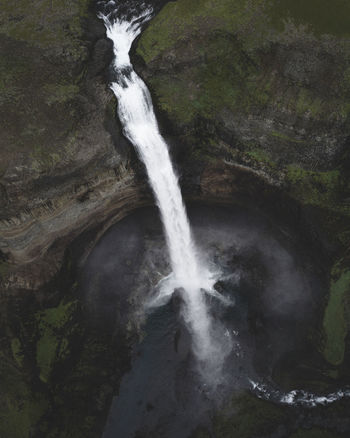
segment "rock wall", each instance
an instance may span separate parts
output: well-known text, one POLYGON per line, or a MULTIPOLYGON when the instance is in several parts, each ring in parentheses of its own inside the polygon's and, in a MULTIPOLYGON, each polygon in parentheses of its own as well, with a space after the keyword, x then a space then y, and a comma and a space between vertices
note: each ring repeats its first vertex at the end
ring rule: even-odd
POLYGON ((116 102, 108 88, 106 70, 112 58, 111 44, 106 40, 104 26, 97 18, 94 2, 87 0, 52 2, 47 0, 33 1, 19 1, 17 9, 10 3, 1 8, 0 19, 1 68, 0 73, 0 115, 4 126, 1 137, 0 196, 0 267, 3 289, 25 288, 34 290, 54 276, 61 264, 64 251, 73 239, 88 228, 136 207, 146 195, 141 190, 145 185, 143 176, 137 177, 137 166, 130 147, 121 136, 115 115, 116 102))

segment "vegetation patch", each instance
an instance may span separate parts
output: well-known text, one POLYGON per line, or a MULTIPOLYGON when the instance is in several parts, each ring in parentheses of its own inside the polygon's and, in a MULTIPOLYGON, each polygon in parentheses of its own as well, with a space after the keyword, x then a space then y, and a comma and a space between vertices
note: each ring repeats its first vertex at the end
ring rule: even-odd
POLYGON ((213 0, 209 1, 205 0, 176 0, 178 1, 168 3, 153 20, 149 28, 145 30, 138 45, 137 52, 148 64, 160 54, 169 49, 176 43, 188 40, 188 33, 201 34, 201 30, 209 27, 214 33, 217 29, 231 33, 244 33, 245 37, 245 45, 248 47, 261 44, 262 33, 266 33, 267 29, 263 24, 263 18, 266 2, 265 0, 255 0, 253 9, 249 0, 213 0))
POLYGON ((49 105, 66 103, 74 99, 77 95, 79 91, 79 86, 74 84, 47 84, 44 88, 46 96, 46 103, 49 105))
POLYGON ((296 432, 292 434, 289 438, 339 438, 339 435, 332 432, 330 432, 316 428, 311 428, 313 429, 306 430, 300 429, 296 432))
POLYGON ((41 48, 59 49, 63 54, 72 58, 78 59, 84 54, 84 50, 79 41, 83 33, 81 19, 86 16, 90 0, 62 0, 58 1, 46 0, 17 0, 15 8, 12 2, 3 2, 1 6, 0 15, 0 33, 17 40, 21 40, 30 45, 41 48))
POLYGON ((300 88, 295 104, 295 110, 298 115, 303 115, 307 112, 311 114, 314 118, 320 115, 324 112, 324 106, 322 102, 320 97, 315 97, 311 91, 304 88, 300 88))
POLYGON ((308 26, 315 35, 330 34, 342 37, 346 37, 350 36, 350 27, 349 23, 350 9, 350 3, 346 0, 332 0, 331 7, 328 0, 274 0, 271 12, 273 18, 273 22, 279 29, 283 30, 284 24, 287 19, 293 20, 298 25, 308 26))
POLYGON ((11 343, 12 353, 17 356, 14 363, 0 351, 0 385, 1 389, 0 398, 1 407, 0 412, 0 436, 8 438, 29 438, 34 436, 33 431, 33 425, 37 423, 44 414, 47 407, 47 401, 32 389, 28 381, 27 375, 22 371, 19 370, 17 360, 20 353, 20 343, 18 339, 11 343))
POLYGON ((325 336, 325 345, 323 351, 324 356, 329 363, 336 366, 341 365, 344 359, 345 349, 345 340, 348 330, 348 323, 346 315, 346 301, 350 294, 350 270, 346 269, 341 269, 338 263, 333 269, 328 303, 324 315, 323 325, 325 336))
POLYGON ((341 181, 340 172, 336 170, 320 172, 316 172, 304 169, 298 166, 291 165, 287 167, 287 174, 286 178, 290 185, 291 194, 296 198, 305 204, 327 208, 336 208, 337 202, 337 195, 341 188, 341 181))
POLYGON ((38 319, 40 338, 37 344, 36 358, 38 367, 40 371, 40 378, 43 382, 47 382, 50 376, 54 362, 65 354, 68 348, 68 341, 63 336, 63 332, 69 332, 68 325, 71 320, 76 307, 76 302, 70 302, 65 305, 62 301, 59 306, 55 308, 51 308, 37 314, 36 318, 38 319))
POLYGON ((299 143, 305 143, 305 141, 303 140, 298 140, 280 132, 276 131, 272 131, 271 134, 274 137, 279 139, 284 140, 288 142, 299 143))
POLYGON ((248 394, 234 398, 226 414, 219 415, 214 420, 214 426, 215 436, 219 438, 232 438, 237 437, 244 438, 248 438, 260 436, 266 436, 272 433, 279 424, 283 424, 288 422, 288 412, 286 408, 258 399, 253 394, 248 394), (236 412, 232 415, 233 408, 236 412))
MULTIPOLYGON (((159 107, 177 123, 184 125, 196 123, 198 117, 214 119, 226 111, 244 117, 252 114, 261 115, 266 109, 286 113, 295 113, 300 119, 343 123, 349 115, 350 110, 347 87, 346 60, 341 54, 338 63, 342 68, 333 69, 334 74, 323 87, 314 87, 315 78, 320 77, 320 83, 324 80, 322 70, 335 54, 331 47, 333 43, 338 47, 336 40, 324 47, 324 54, 320 55, 315 36, 306 33, 299 35, 298 27, 294 26, 294 34, 284 30, 284 22, 292 17, 287 4, 283 0, 250 2, 246 0, 179 0, 169 2, 151 22, 140 38, 136 50, 153 72, 149 79, 152 90, 157 98, 159 107), (311 48, 314 61, 306 62, 309 58, 302 42, 296 53, 300 60, 299 64, 290 66, 285 53, 286 47, 281 44, 281 32, 285 32, 286 45, 299 41, 313 41, 311 48), (282 23, 282 27, 277 25, 275 30, 271 23, 282 23), (278 45, 280 50, 274 51, 278 45)), ((300 16, 305 12, 305 20, 308 21, 308 2, 297 2, 300 16)), ((282 140, 307 146, 307 143, 292 135, 282 140)), ((338 6, 337 15, 342 16, 344 11, 338 6)))
POLYGON ((23 359, 24 359, 23 355, 22 346, 20 340, 17 338, 15 338, 11 340, 11 348, 13 356, 13 357, 20 368, 23 364, 23 359))
POLYGON ((10 267, 10 264, 9 266, 8 262, 0 260, 0 278, 5 278, 9 271, 10 267))

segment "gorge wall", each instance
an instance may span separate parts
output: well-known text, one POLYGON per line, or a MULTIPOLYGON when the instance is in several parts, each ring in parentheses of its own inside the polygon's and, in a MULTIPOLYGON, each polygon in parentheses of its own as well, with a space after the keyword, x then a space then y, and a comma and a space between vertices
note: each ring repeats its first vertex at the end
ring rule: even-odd
MULTIPOLYGON (((329 293, 320 312, 319 328, 314 336, 317 347, 328 367, 327 371, 333 379, 349 377, 350 343, 350 256, 348 251, 350 235, 350 116, 350 51, 349 6, 339 0, 334 0, 331 13, 322 0, 303 2, 284 0, 265 1, 233 0, 178 0, 166 4, 146 28, 133 50, 132 57, 137 70, 150 88, 163 133, 170 145, 186 199, 212 202, 252 204, 267 214, 277 216, 293 224, 316 248, 329 283, 329 293), (315 20, 314 7, 320 11, 315 20)), ((16 9, 10 2, 0 7, 0 116, 2 121, 0 179, 0 280, 1 300, 4 304, 10 297, 36 295, 39 302, 49 302, 37 314, 45 323, 39 327, 35 316, 24 328, 16 323, 1 339, 4 370, 25 375, 10 397, 16 422, 18 393, 27 393, 28 377, 23 370, 23 362, 36 373, 35 385, 49 385, 54 359, 61 358, 62 331, 66 329, 77 307, 60 301, 68 287, 71 248, 79 247, 78 256, 86 255, 104 230, 133 209, 153 202, 144 173, 131 146, 121 134, 116 115, 116 102, 108 86, 108 66, 112 57, 112 44, 106 40, 104 26, 97 18, 93 0, 54 1, 48 0, 21 0, 16 9), (40 361, 47 340, 55 344, 51 360, 40 361), (35 324, 36 333, 28 342, 28 333, 35 324), (24 352, 24 339, 32 346, 24 352)), ((28 413, 24 429, 38 420, 44 408, 28 394, 28 413)), ((2 324, 7 325, 9 306, 2 307, 2 324)), ((84 335, 73 331, 67 340, 76 342, 84 335)), ((96 399, 108 400, 109 394, 95 394, 96 399)), ((95 354, 90 345, 83 354, 95 354)), ((98 334, 90 335, 98 345, 98 334)))
POLYGON ((0 228, 1 273, 4 289, 26 288, 34 290, 51 278, 61 266, 64 250, 73 238, 89 227, 101 224, 115 213, 136 207, 144 195, 137 180, 136 171, 131 165, 130 149, 121 136, 115 114, 115 101, 107 87, 106 69, 112 57, 111 44, 105 38, 104 25, 97 19, 93 1, 68 1, 57 4, 45 0, 37 2, 21 2, 17 11, 9 4, 1 10, 1 116, 4 126, 1 137, 0 228))

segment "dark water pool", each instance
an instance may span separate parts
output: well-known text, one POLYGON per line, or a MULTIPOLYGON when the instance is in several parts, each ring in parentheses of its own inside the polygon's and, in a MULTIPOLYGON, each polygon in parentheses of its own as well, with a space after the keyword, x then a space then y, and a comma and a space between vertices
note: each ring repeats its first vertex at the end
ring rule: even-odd
POLYGON ((169 263, 157 209, 147 208, 137 211, 114 226, 103 236, 86 263, 83 274, 85 295, 92 319, 118 334, 121 329, 129 331, 133 349, 132 368, 124 377, 112 404, 104 432, 104 438, 159 437, 187 437, 199 425, 209 425, 213 415, 232 395, 248 391, 251 386, 249 380, 262 380, 276 384, 275 379, 287 386, 295 380, 296 369, 308 358, 310 351, 309 332, 316 319, 317 310, 323 295, 322 280, 317 262, 306 245, 288 230, 252 212, 230 207, 191 205, 189 215, 201 259, 213 270, 220 271, 216 286, 217 291, 233 301, 235 306, 226 307, 213 298, 207 298, 211 319, 224 326, 233 340, 233 348, 225 363, 222 382, 213 389, 200 375, 191 347, 191 337, 181 315, 181 299, 174 298, 165 305, 151 311, 145 307, 159 280, 170 272, 169 263))

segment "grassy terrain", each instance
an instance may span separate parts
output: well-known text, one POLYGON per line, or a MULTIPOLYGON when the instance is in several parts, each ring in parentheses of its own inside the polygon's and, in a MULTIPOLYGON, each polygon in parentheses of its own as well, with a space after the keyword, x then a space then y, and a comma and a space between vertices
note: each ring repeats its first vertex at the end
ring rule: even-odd
POLYGON ((2 333, 0 337, 2 348, 0 352, 0 436, 8 438, 28 438, 32 437, 59 438, 84 438, 97 436, 100 431, 100 423, 115 387, 128 362, 128 354, 123 333, 119 333, 115 340, 103 333, 103 329, 95 330, 87 325, 79 301, 67 298, 57 304, 38 310, 38 304, 33 302, 29 305, 23 297, 14 299, 14 305, 9 298, 7 304, 7 312, 11 312, 11 320, 7 322, 0 318, 2 333))
POLYGON ((174 44, 178 44, 188 40, 189 37, 188 32, 190 29, 192 34, 200 36, 206 33, 208 26, 213 32, 217 31, 232 33, 242 30, 247 27, 255 26, 254 31, 246 31, 247 42, 257 43, 260 36, 260 32, 266 32, 266 28, 262 23, 265 1, 263 0, 258 0, 254 2, 254 8, 251 8, 248 0, 224 0, 220 1, 216 0, 209 0, 190 1, 180 0, 173 3, 168 3, 152 21, 151 25, 143 34, 138 46, 138 52, 145 60, 148 63, 161 53, 171 48, 174 44))
POLYGON ((22 41, 31 46, 54 49, 65 52, 67 56, 79 59, 81 55, 82 48, 79 40, 82 36, 83 32, 81 25, 81 18, 87 15, 88 8, 91 3, 90 0, 17 0, 15 5, 11 2, 2 2, 0 14, 0 33, 18 41, 22 41))
MULTIPOLYGON (((290 407, 280 405, 267 401, 258 399, 252 394, 247 393, 235 397, 223 408, 219 414, 214 417, 212 427, 210 432, 204 427, 198 428, 191 436, 191 438, 209 438, 213 436, 216 438, 257 438, 273 436, 284 436, 287 438, 343 438, 344 435, 341 435, 336 432, 315 427, 309 426, 304 429, 300 424, 300 416, 298 419, 298 411, 290 407)), ((325 416, 332 415, 331 408, 321 408, 320 414, 325 416)))
POLYGON ((58 307, 45 310, 44 312, 40 312, 37 316, 39 327, 39 332, 41 336, 37 344, 36 360, 40 373, 40 378, 43 382, 47 382, 50 376, 54 363, 63 358, 67 353, 69 343, 66 337, 70 335, 70 329, 69 324, 74 314, 76 303, 70 302, 66 304, 60 303, 58 307))
POLYGON ((304 430, 300 429, 291 435, 290 436, 289 438, 339 438, 339 435, 336 433, 330 432, 316 428, 313 428, 308 430, 304 430))
POLYGON ((350 12, 350 3, 346 0, 332 0, 331 4, 328 0, 275 0, 272 12, 274 23, 281 28, 283 27, 283 21, 287 19, 291 19, 298 25, 305 25, 309 27, 311 31, 317 35, 330 34, 342 37, 350 37, 350 24, 349 20, 350 12))
MULTIPOLYGON (((281 6, 281 2, 258 1, 252 4, 246 0, 232 0, 190 1, 179 0, 167 4, 143 33, 138 43, 137 52, 150 67, 155 66, 155 73, 148 79, 160 107, 177 123, 187 124, 195 121, 198 117, 214 119, 220 111, 231 111, 246 115, 267 110, 282 110, 315 120, 344 121, 349 117, 350 109, 348 102, 350 94, 348 69, 333 62, 333 78, 326 74, 327 66, 321 63, 335 51, 320 44, 319 53, 309 56, 304 49, 293 58, 293 51, 286 57, 280 53, 275 53, 272 45, 276 42, 307 39, 302 31, 295 27, 293 35, 273 24, 278 21, 282 23, 290 16, 289 9, 281 6), (163 73, 157 68, 160 63, 170 70, 163 73), (173 65, 177 65, 176 72, 172 71, 173 65), (321 53, 330 50, 328 55, 321 53), (310 86, 311 80, 316 82, 310 86)), ((342 18, 344 12, 341 8, 331 7, 342 18)), ((305 21, 309 17, 305 6, 305 21)), ((333 38, 333 43, 336 48, 337 42, 333 38)), ((299 141, 290 137, 291 142, 299 141)), ((303 8, 299 5, 300 15, 303 8)))
POLYGON ((81 83, 88 54, 88 49, 84 34, 84 21, 87 17, 90 0, 64 0, 60 1, 42 0, 18 0, 15 5, 11 2, 3 2, 0 9, 0 114, 3 128, 0 143, 2 154, 0 169, 0 179, 7 170, 9 163, 23 160, 23 154, 26 154, 27 165, 32 162, 34 171, 49 172, 63 158, 59 148, 64 145, 64 140, 74 128, 83 111, 80 98, 81 90, 81 83), (56 160, 51 159, 56 152, 56 160))
POLYGON ((349 312, 348 308, 350 300, 350 270, 346 268, 341 268, 339 263, 332 269, 332 278, 329 298, 324 317, 323 324, 325 335, 325 344, 323 353, 328 362, 335 366, 340 365, 343 363, 345 351, 345 339, 347 335, 349 327, 349 312))

